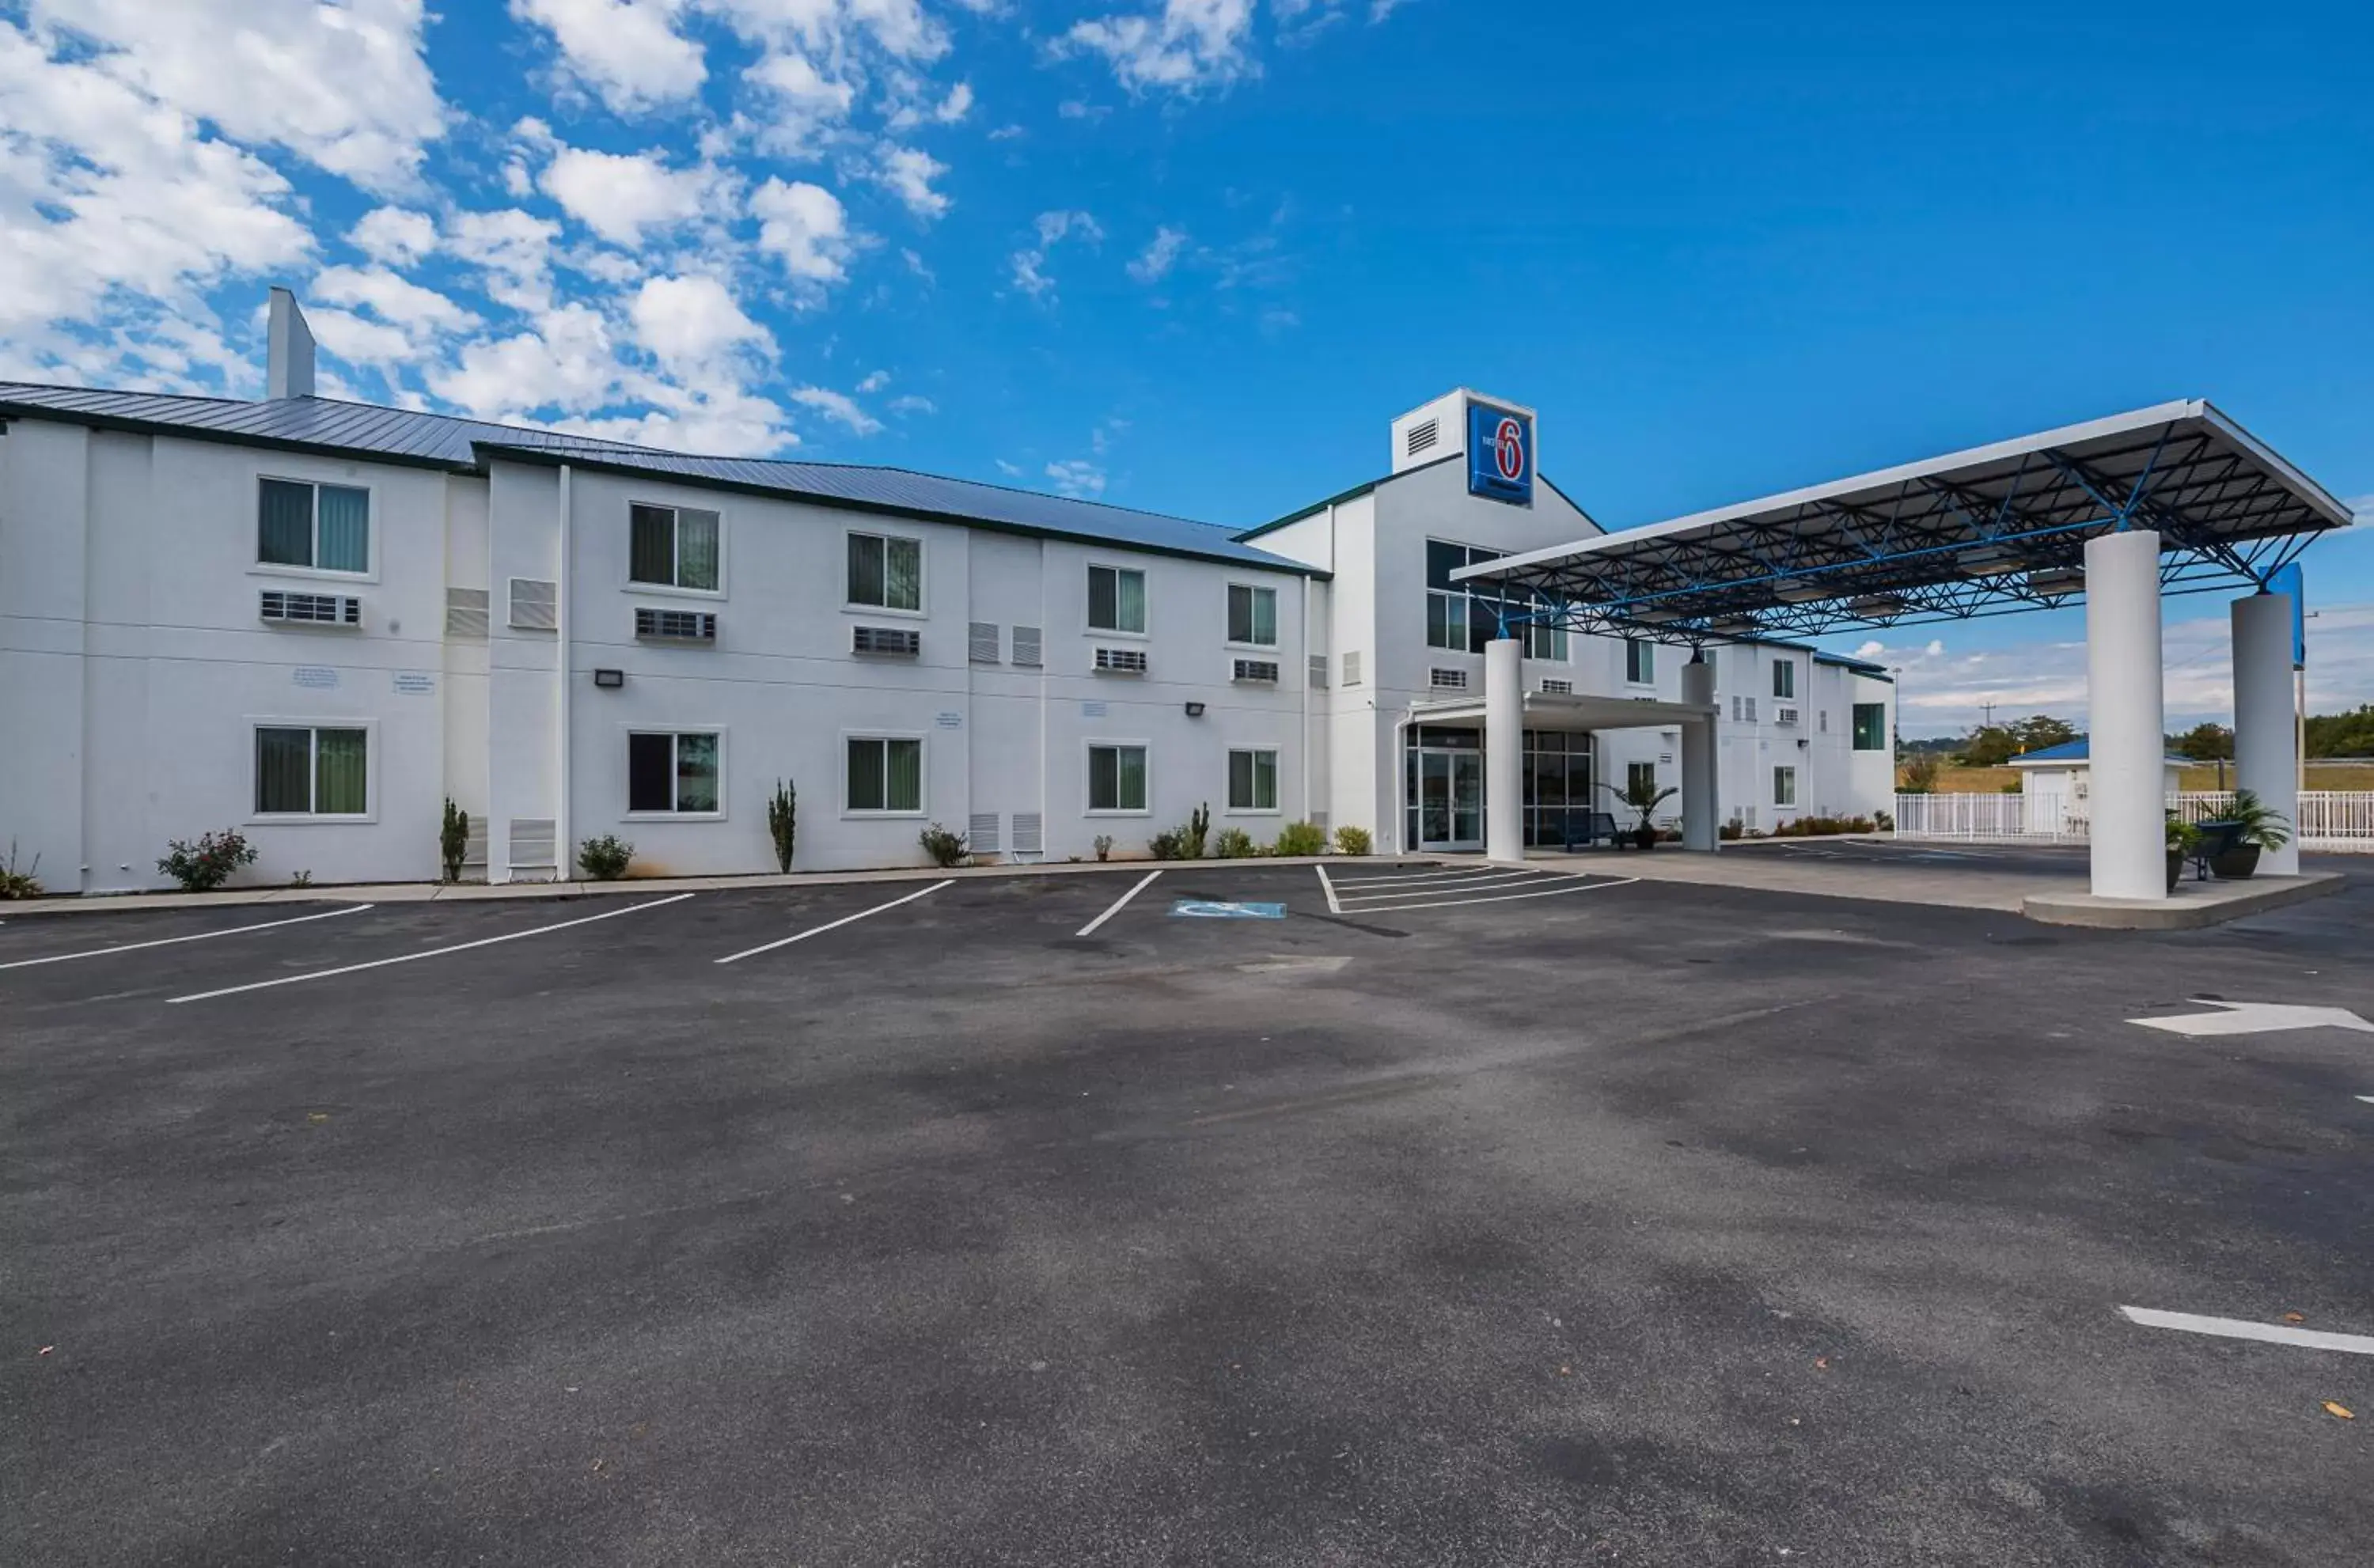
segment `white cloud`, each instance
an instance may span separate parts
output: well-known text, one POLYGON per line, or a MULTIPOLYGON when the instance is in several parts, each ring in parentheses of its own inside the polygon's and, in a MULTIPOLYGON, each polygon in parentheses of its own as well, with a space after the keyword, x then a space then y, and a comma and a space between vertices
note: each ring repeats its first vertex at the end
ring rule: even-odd
POLYGON ((624 155, 563 146, 543 173, 542 188, 573 216, 607 240, 630 247, 640 244, 646 228, 676 226, 702 214, 713 178, 701 169, 673 169, 654 151, 624 155))
POLYGON ((1009 262, 1011 280, 1015 287, 1035 300, 1049 301, 1056 284, 1043 272, 1049 250, 1068 240, 1094 246, 1101 243, 1105 233, 1093 216, 1082 210, 1058 209, 1040 213, 1034 222, 1040 246, 1013 252, 1009 262))
POLYGON ((927 221, 941 216, 950 205, 950 198, 932 188, 932 181, 947 172, 947 167, 920 149, 887 144, 881 149, 875 177, 899 197, 915 216, 927 221))
POLYGON ((1034 299, 1043 299, 1055 288, 1054 281, 1040 271, 1045 259, 1041 252, 1025 249, 1013 253, 1009 262, 1011 281, 1016 288, 1034 299))
POLYGON ((1253 0, 1164 0, 1157 12, 1085 19, 1075 24, 1062 38, 1066 51, 1093 53, 1107 59, 1118 82, 1134 93, 1155 88, 1191 94, 1206 88, 1222 86, 1259 69, 1248 51, 1252 29, 1253 0))
POLYGON ((758 139, 760 148, 778 157, 797 158, 812 155, 819 140, 848 119, 855 99, 855 88, 849 81, 826 78, 805 54, 788 50, 767 54, 746 73, 746 78, 765 89, 770 98, 758 139))
POLYGON ((365 318, 337 308, 316 306, 306 310, 308 326, 323 351, 351 364, 393 368, 412 361, 417 352, 413 338, 399 327, 365 318))
POLYGON ((708 76, 701 48, 676 29, 683 6, 680 0, 511 0, 512 16, 549 30, 568 69, 615 111, 629 112, 683 99, 695 94, 708 76))
POLYGON ((852 241, 844 208, 832 193, 815 184, 770 179, 751 196, 750 210, 762 220, 758 243, 760 252, 775 256, 790 277, 815 285, 843 279, 852 241))
POLYGON ((1107 486, 1107 474, 1103 469, 1085 460, 1049 462, 1044 470, 1045 477, 1052 481, 1060 494, 1075 497, 1092 498, 1101 495, 1107 486))
POLYGON ((433 219, 422 213, 396 206, 383 206, 368 213, 346 236, 351 244, 373 259, 394 268, 408 268, 433 251, 436 244, 436 227, 433 219))
POLYGON ((793 44, 832 59, 852 54, 863 38, 887 54, 903 61, 928 62, 946 54, 950 44, 946 30, 924 11, 920 0, 702 0, 703 7, 721 16, 746 39, 776 45, 793 44))
POLYGON ((1128 264, 1127 270, 1131 277, 1139 283, 1150 285, 1167 276, 1175 265, 1190 237, 1184 228, 1162 225, 1142 253, 1128 264))
POLYGON ((1041 246, 1050 247, 1068 238, 1074 238, 1089 244, 1099 244, 1104 237, 1103 230, 1092 215, 1081 210, 1053 210, 1040 213, 1034 223, 1041 246))
POLYGON ((1025 471, 1022 467, 1003 459, 994 459, 994 465, 1001 474, 1008 477, 1021 477, 1025 471))
POLYGON ((931 399, 916 394, 904 394, 890 400, 887 406, 890 412, 902 415, 913 414, 933 414, 937 412, 936 405, 931 399))
POLYGON ((829 389, 810 386, 798 389, 790 394, 793 401, 815 409, 862 437, 876 434, 883 428, 881 423, 867 414, 848 395, 829 389))
POLYGON ((1028 134, 1020 124, 1009 123, 993 129, 987 134, 987 139, 993 142, 997 142, 1019 138, 1028 134))
POLYGON ((416 340, 439 333, 457 333, 478 325, 480 318, 447 296, 403 278, 382 267, 334 266, 323 270, 312 280, 308 298, 335 305, 365 307, 381 321, 401 329, 416 340))
POLYGON ((974 94, 970 83, 959 81, 933 112, 934 120, 943 124, 953 124, 960 123, 968 117, 974 104, 974 94))
POLYGON ((877 369, 865 376, 857 385, 856 391, 863 394, 870 394, 880 392, 889 385, 891 378, 888 372, 877 369))
POLYGON ((549 305, 551 294, 550 267, 552 248, 560 231, 558 224, 517 208, 457 213, 449 220, 445 245, 455 255, 483 271, 482 287, 494 301, 513 310, 538 310, 549 305))
POLYGON ((588 304, 570 303, 541 313, 535 327, 504 338, 479 340, 465 346, 454 364, 430 371, 427 382, 435 395, 480 416, 497 419, 528 418, 546 409, 573 414, 598 409, 614 395, 621 374, 609 329, 601 313, 588 304))
POLYGON ((680 373, 710 370, 723 357, 747 345, 773 346, 770 333, 744 312, 729 289, 718 279, 703 275, 648 278, 634 296, 628 311, 639 343, 671 369, 680 373))

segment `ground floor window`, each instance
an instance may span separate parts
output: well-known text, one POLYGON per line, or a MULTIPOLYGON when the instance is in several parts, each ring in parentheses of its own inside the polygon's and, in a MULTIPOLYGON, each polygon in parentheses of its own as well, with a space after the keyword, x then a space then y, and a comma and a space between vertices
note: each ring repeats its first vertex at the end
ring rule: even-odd
POLYGON ((368 813, 368 732, 365 729, 288 726, 259 726, 256 730, 256 813, 263 815, 359 816, 368 813))
POLYGON ((1235 812, 1273 812, 1277 809, 1278 796, 1277 786, 1278 753, 1273 749, 1232 749, 1228 754, 1228 809, 1235 812))
POLYGON ((1088 748, 1088 811, 1101 813, 1143 813, 1147 811, 1147 749, 1143 745, 1098 745, 1088 748))
POLYGON ((1796 805, 1797 770, 1794 766, 1776 766, 1773 771, 1773 799, 1775 806, 1789 807, 1796 805))
POLYGON ((1643 792, 1653 794, 1658 787, 1656 764, 1650 762, 1633 762, 1628 764, 1627 772, 1628 794, 1636 795, 1643 792))
MULTIPOLYGON (((1404 844, 1409 848, 1480 848, 1484 834, 1482 733, 1468 727, 1411 726, 1404 749, 1404 844)), ((1590 813, 1607 809, 1594 800, 1593 739, 1588 732, 1526 731, 1522 773, 1525 843, 1534 847, 1559 847, 1587 837, 1590 813)))
POLYGON ((687 732, 635 732, 629 735, 629 812, 634 813, 714 813, 720 810, 719 778, 719 736, 713 731, 687 732))
POLYGON ((849 812, 920 814, 923 811, 923 741, 910 737, 852 737, 847 742, 846 808, 849 812))
POLYGON ((1587 732, 1527 731, 1524 774, 1525 842, 1529 847, 1560 847, 1586 837, 1592 811, 1605 809, 1592 802, 1592 739, 1587 732))

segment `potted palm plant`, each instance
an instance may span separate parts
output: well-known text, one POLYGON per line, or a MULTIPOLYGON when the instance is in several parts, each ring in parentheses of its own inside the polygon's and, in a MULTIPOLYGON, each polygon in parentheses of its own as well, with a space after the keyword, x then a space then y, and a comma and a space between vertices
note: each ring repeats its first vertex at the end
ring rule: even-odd
POLYGON ((2167 889, 2170 895, 2174 894, 2180 883, 2185 863, 2199 848, 2203 837, 2199 829, 2169 811, 2166 814, 2167 889))
POLYGON ((1624 789, 1618 790, 1613 785, 1603 782, 1600 787, 1616 797, 1619 802, 1639 813, 1639 820, 1633 835, 1637 847, 1644 850, 1652 848, 1658 838, 1651 818, 1655 809, 1679 791, 1676 787, 1658 787, 1651 778, 1629 778, 1624 789))
POLYGON ((2212 856, 2209 867, 2217 878, 2228 880, 2243 880, 2254 874, 2262 851, 2280 849, 2291 841, 2290 822, 2248 790, 2238 790, 2228 809, 2221 815, 2220 824, 2230 828, 2226 848, 2212 856))

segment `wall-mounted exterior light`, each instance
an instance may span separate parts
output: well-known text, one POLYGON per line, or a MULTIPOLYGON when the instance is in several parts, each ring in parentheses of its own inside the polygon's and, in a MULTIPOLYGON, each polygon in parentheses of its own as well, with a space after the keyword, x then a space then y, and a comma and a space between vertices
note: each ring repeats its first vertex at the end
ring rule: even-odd
POLYGON ((1189 701, 1184 704, 1185 712, 1189 718, 1200 718, 1205 714, 1206 705, 1200 701, 1189 701))
POLYGON ((625 672, 617 669, 596 669, 594 673, 594 685, 600 689, 621 689, 625 683, 625 672))

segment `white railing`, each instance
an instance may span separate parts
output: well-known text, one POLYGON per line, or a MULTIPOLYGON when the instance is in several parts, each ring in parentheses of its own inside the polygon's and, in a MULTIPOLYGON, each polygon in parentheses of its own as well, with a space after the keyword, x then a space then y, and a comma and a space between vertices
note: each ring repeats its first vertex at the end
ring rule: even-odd
MULTIPOLYGON (((2072 805, 2057 796, 2030 797, 2021 794, 1942 793, 1896 796, 1895 834, 1898 838, 1980 843, 2074 844, 2086 842, 2088 825, 2082 804, 2072 805)), ((2297 825, 2300 847, 2310 851, 2374 853, 2374 791, 2310 790, 2299 794, 2297 825)), ((2189 822, 2214 820, 2231 803, 2231 791, 2185 791, 2169 795, 2167 805, 2189 822)))

